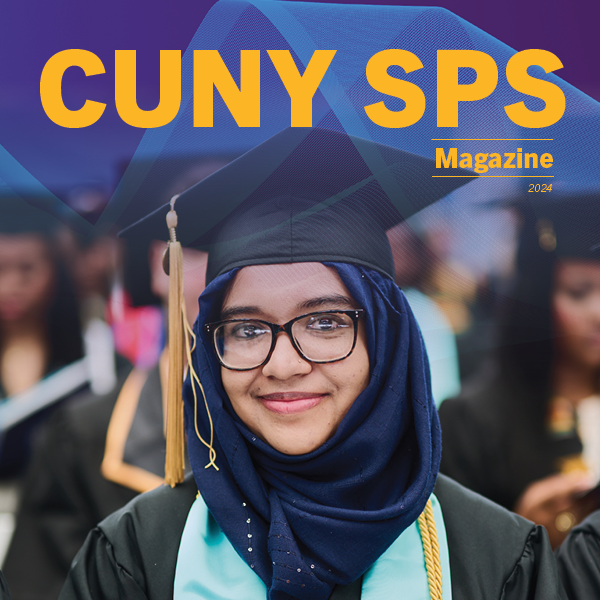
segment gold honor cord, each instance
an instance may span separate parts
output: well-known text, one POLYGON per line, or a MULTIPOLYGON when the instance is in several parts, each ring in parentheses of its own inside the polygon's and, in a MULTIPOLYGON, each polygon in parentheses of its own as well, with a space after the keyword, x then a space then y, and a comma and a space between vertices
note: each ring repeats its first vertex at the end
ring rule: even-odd
POLYGON ((213 447, 214 433, 213 421, 210 412, 204 390, 198 376, 193 367, 192 358, 192 353, 196 346, 196 337, 188 323, 186 311, 185 302, 182 302, 182 308, 183 322, 187 334, 185 337, 185 345, 188 368, 190 372, 191 385, 194 397, 194 424, 197 437, 209 450, 209 462, 204 468, 214 467, 218 472, 219 470, 215 462, 216 456, 216 452, 213 447), (210 425, 210 441, 207 443, 202 437, 199 432, 197 422, 197 395, 195 383, 200 388, 203 398, 210 425), (190 346, 190 337, 194 341, 190 346))
POLYGON ((439 546, 435 522, 431 500, 428 500, 425 508, 418 519, 418 525, 422 542, 428 581, 429 591, 431 600, 442 600, 442 573, 439 546))
MULTIPOLYGON (((183 482, 185 473, 184 405, 182 398, 182 387, 184 375, 184 351, 187 357, 192 379, 192 387, 196 404, 197 404, 194 380, 199 384, 204 397, 204 391, 197 376, 192 367, 189 334, 193 334, 187 321, 183 291, 183 255, 181 245, 176 236, 177 218, 174 206, 178 196, 171 198, 171 210, 167 213, 166 220, 170 238, 163 266, 169 277, 169 363, 167 409, 165 483, 172 487, 183 482)), ((202 443, 209 448, 210 464, 216 468, 215 460, 216 454, 213 448, 213 426, 206 399, 204 398, 211 429, 210 443, 206 443, 199 435, 196 424, 196 432, 202 443)))

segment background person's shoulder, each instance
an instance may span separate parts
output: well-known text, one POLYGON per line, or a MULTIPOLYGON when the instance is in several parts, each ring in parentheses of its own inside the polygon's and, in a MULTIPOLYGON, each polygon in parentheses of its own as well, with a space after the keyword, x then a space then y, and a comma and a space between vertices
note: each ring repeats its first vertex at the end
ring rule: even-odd
POLYGON ((564 585, 571 600, 583 600, 600 597, 600 510, 597 510, 578 525, 574 527, 556 553, 559 571, 564 585))
POLYGON ((165 485, 137 496, 122 508, 103 520, 98 526, 108 538, 119 532, 125 523, 130 523, 129 527, 135 527, 129 531, 134 532, 139 540, 147 536, 155 536, 167 532, 178 531, 180 537, 189 511, 198 491, 193 477, 189 475, 182 484, 172 488, 165 485))
POLYGON ((481 598, 522 599, 546 600, 567 598, 559 580, 554 556, 544 529, 462 486, 444 475, 439 475, 434 492, 441 505, 449 548, 453 596, 464 600, 481 598))

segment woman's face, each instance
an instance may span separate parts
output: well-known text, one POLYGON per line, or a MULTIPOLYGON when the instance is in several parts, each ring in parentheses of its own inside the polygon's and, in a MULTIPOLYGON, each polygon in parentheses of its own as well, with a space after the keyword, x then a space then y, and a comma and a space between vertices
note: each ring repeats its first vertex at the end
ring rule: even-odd
MULTIPOLYGON (((357 341, 353 353, 345 359, 335 363, 315 364, 302 359, 285 333, 280 333, 270 360, 264 366, 248 371, 234 371, 222 368, 221 372, 223 385, 236 413, 254 434, 277 450, 286 454, 295 455, 311 452, 331 438, 356 398, 367 386, 369 379, 369 363, 364 325, 359 321, 357 341)), ((359 308, 335 271, 319 263, 299 263, 245 267, 237 274, 223 306, 222 319, 247 317, 283 324, 297 316, 314 311, 359 308)))
POLYGON ((600 262, 571 259, 558 262, 555 269, 553 300, 554 327, 560 356, 581 366, 600 369, 600 262))
POLYGON ((48 245, 42 235, 33 234, 0 235, 0 321, 17 321, 39 315, 48 305, 55 279, 55 268, 50 256, 48 245))

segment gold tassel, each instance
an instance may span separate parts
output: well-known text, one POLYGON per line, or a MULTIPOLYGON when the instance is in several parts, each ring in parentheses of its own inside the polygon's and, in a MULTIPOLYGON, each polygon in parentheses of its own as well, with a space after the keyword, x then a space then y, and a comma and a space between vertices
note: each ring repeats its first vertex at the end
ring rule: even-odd
POLYGON ((163 262, 163 267, 169 278, 169 357, 168 380, 166 442, 165 483, 172 487, 183 482, 185 473, 185 453, 184 408, 182 397, 182 385, 184 377, 184 366, 187 359, 194 399, 194 422, 196 435, 209 451, 209 461, 206 468, 211 466, 219 470, 215 462, 216 453, 213 447, 214 435, 213 423, 203 387, 193 367, 192 356, 196 342, 195 336, 188 322, 183 291, 183 258, 181 245, 176 238, 177 215, 173 207, 178 196, 171 198, 171 209, 167 215, 167 222, 170 238, 163 262), (210 425, 210 438, 207 443, 199 434, 197 423, 197 400, 196 384, 201 391, 210 425))
POLYGON ((184 369, 184 332, 183 317, 181 308, 184 303, 183 294, 183 261, 181 245, 176 238, 177 215, 174 209, 176 196, 171 199, 171 208, 166 218, 170 236, 167 250, 168 254, 169 296, 168 323, 169 330, 168 334, 169 354, 166 441, 165 483, 172 487, 183 482, 185 469, 184 412, 182 396, 182 388, 184 369))

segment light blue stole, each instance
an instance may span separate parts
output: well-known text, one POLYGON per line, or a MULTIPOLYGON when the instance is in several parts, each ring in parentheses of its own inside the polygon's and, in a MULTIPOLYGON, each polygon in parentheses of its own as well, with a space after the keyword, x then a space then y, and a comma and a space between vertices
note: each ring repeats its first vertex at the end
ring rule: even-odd
MULTIPOLYGON (((202 497, 198 496, 192 506, 187 518, 178 553, 174 585, 174 600, 265 600, 267 589, 263 582, 236 552, 211 515, 202 497)), ((401 534, 385 553, 377 560, 363 576, 361 600, 401 600, 430 600, 422 543, 416 521, 401 534)), ((441 507, 433 494, 431 498, 439 543, 443 582, 443 600, 452 600, 448 546, 441 507)))

